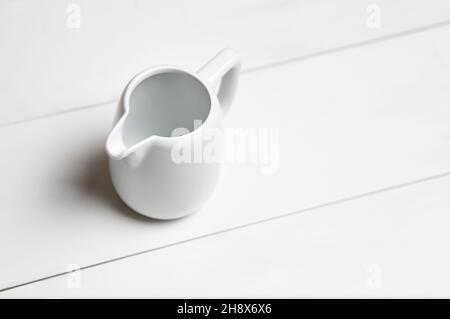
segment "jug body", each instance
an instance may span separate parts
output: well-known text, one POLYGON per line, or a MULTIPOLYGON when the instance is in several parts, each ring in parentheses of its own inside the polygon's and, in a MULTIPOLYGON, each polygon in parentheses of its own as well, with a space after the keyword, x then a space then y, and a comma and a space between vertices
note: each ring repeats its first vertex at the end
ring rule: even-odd
POLYGON ((197 73, 176 67, 164 66, 148 69, 135 76, 126 87, 119 102, 117 118, 106 144, 106 149, 110 158, 109 163, 112 182, 120 198, 131 208, 137 212, 150 217, 160 219, 172 219, 185 216, 199 209, 213 193, 220 174, 222 150, 221 134, 223 117, 232 101, 239 69, 239 61, 233 52, 226 49, 197 73), (221 82, 218 94, 213 89, 221 82))
MULTIPOLYGON (((146 216, 159 219, 172 219, 181 217, 192 213, 199 209, 202 205, 211 195, 218 181, 221 166, 219 162, 178 162, 173 157, 173 143, 163 144, 157 145, 151 145, 152 149, 147 152, 136 166, 132 163, 122 160, 109 159, 111 179, 116 190, 123 201, 132 209, 146 216)), ((195 145, 203 141, 192 138, 187 140, 184 149, 193 149, 195 145)))

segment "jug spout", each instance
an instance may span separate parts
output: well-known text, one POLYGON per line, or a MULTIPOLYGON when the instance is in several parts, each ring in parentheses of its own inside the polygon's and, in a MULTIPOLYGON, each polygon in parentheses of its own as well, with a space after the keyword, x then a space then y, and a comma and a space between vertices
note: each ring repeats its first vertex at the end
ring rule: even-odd
POLYGON ((138 167, 145 155, 145 149, 148 147, 138 147, 135 145, 130 146, 125 144, 123 136, 124 132, 123 131, 124 129, 125 117, 122 117, 116 124, 109 135, 106 142, 106 151, 109 157, 114 160, 118 161, 122 161, 131 167, 134 168, 138 167))
POLYGON ((109 157, 115 160, 121 160, 126 157, 128 148, 126 146, 123 139, 123 134, 124 118, 121 118, 116 124, 110 133, 107 139, 106 146, 106 151, 109 157))

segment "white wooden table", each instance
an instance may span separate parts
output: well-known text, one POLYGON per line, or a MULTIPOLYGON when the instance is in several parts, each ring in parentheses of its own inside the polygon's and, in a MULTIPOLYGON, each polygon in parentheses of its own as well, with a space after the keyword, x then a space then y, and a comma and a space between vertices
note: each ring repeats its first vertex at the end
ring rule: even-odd
POLYGON ((28 1, 3 1, 0 5, 0 76, 3 102, 0 119, 0 192, 0 297, 69 297, 92 296, 185 297, 450 297, 448 248, 450 217, 450 5, 447 1, 376 1, 381 17, 379 29, 367 26, 369 1, 276 1, 224 2, 220 7, 205 0, 197 0, 190 4, 167 2, 77 1, 81 19, 80 28, 67 27, 66 4, 50 0, 38 5, 28 1), (226 120, 226 127, 271 127, 280 129, 279 170, 275 175, 262 175, 254 164, 226 164, 216 192, 204 208, 193 216, 172 222, 156 222, 139 216, 120 203, 110 183, 103 144, 111 124, 120 90, 132 74, 151 64, 172 63, 196 68, 223 46, 234 46, 244 58, 244 68, 237 98, 226 120))

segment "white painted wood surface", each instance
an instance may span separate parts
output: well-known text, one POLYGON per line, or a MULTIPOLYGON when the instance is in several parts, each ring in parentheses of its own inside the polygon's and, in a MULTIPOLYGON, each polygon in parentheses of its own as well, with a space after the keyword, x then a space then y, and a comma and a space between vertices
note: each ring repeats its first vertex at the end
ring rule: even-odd
MULTIPOLYGON (((64 28, 66 4, 47 0, 38 5, 28 1, 5 1, 0 4, 0 59, 3 70, 0 79, 4 101, 0 123, 1 156, 0 161, 0 290, 71 270, 74 265, 83 267, 174 243, 425 178, 450 172, 450 42, 450 28, 440 23, 449 19, 448 1, 379 1, 384 27, 373 31, 365 26, 367 2, 351 1, 250 2, 245 5, 227 1, 220 9, 205 1, 196 0, 197 11, 183 3, 175 9, 145 2, 81 2, 83 27, 75 31, 64 28), (226 165, 216 194, 200 212, 176 222, 157 222, 142 218, 125 208, 111 188, 102 146, 115 111, 115 103, 92 104, 116 98, 128 77, 145 66, 160 63, 174 63, 196 68, 224 44, 236 47, 244 58, 245 68, 236 102, 225 123, 229 127, 276 127, 280 129, 280 158, 278 174, 261 175, 256 165, 226 165), (336 48, 408 31, 412 34, 331 52, 336 48), (174 25, 163 19, 169 12, 179 18, 174 25), (149 34, 154 47, 142 40, 143 31, 149 34), (262 67, 295 58, 301 59, 273 67, 262 67), (329 50, 328 54, 307 58, 312 54, 329 50), (128 48, 136 48, 130 60, 128 48), (54 114, 30 121, 32 117, 54 114)), ((447 240, 442 230, 448 225, 446 194, 449 184, 443 180, 392 193, 323 209, 322 214, 309 220, 319 210, 200 240, 83 271, 83 288, 67 291, 64 277, 9 290, 0 296, 38 295, 60 297, 75 295, 116 295, 163 296, 237 296, 228 281, 242 284, 242 296, 252 296, 254 286, 265 297, 272 290, 277 296, 418 295, 448 295, 444 281, 437 283, 449 261, 437 249, 447 240), (181 278, 179 284, 166 285, 160 274, 149 291, 146 287, 151 280, 146 270, 150 263, 156 271, 181 255, 186 261, 186 269, 168 268, 175 279, 191 273, 205 275, 195 290, 187 290, 193 279, 181 278), (388 270, 387 284, 374 292, 366 290, 364 272, 372 262, 388 270), (236 255, 215 256, 218 263, 200 268, 197 262, 215 246, 236 255), (268 254, 262 259, 235 244, 246 237, 262 243, 255 248, 258 253, 268 247, 268 254), (421 255, 426 257, 412 266, 413 271, 404 270, 405 262, 398 259, 398 249, 405 249, 408 262, 421 255), (299 243, 299 256, 276 250, 278 244, 299 243), (217 270, 230 272, 215 286, 209 285, 217 270), (302 255, 311 257, 312 262, 295 271, 302 255), (383 241, 366 220, 371 220, 383 230, 383 241), (362 253, 358 239, 370 246, 373 253, 362 253), (286 276, 292 271, 298 285, 289 286, 286 276), (132 276, 128 286, 125 280, 112 281, 117 276, 132 276), (421 238, 414 235, 426 224, 426 232, 421 238), (391 225, 391 218, 411 225, 404 230, 399 221, 391 225), (274 281, 256 282, 271 275, 274 281), (430 217, 423 216, 430 205, 430 217), (397 238, 403 230, 405 238, 397 238)))

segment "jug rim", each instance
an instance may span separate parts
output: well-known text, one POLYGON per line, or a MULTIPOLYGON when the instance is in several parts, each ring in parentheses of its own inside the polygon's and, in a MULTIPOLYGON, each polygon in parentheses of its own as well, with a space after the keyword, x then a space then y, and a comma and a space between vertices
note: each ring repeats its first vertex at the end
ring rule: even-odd
POLYGON ((216 95, 211 92, 211 90, 206 83, 204 83, 197 73, 181 67, 172 65, 160 65, 158 66, 150 67, 136 74, 129 82, 125 88, 121 98, 120 105, 123 111, 123 112, 107 139, 107 152, 110 156, 118 159, 122 159, 134 152, 139 148, 145 145, 150 144, 159 149, 166 149, 172 147, 173 143, 176 143, 188 138, 194 137, 202 133, 205 128, 211 123, 212 114, 217 112, 217 108, 213 106, 219 104, 218 99, 216 95), (191 131, 185 134, 177 136, 151 135, 127 148, 119 155, 113 155, 108 148, 114 129, 123 124, 130 112, 130 99, 132 94, 139 84, 145 80, 155 75, 170 72, 185 74, 189 76, 201 84, 208 94, 209 102, 209 109, 205 119, 202 122, 200 126, 196 127, 191 131))

